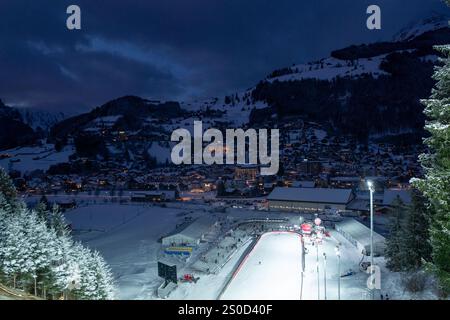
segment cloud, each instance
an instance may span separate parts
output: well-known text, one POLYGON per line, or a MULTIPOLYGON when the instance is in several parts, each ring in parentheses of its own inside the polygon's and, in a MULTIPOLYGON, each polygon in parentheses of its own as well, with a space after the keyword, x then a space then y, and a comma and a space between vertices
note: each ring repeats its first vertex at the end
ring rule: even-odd
POLYGON ((178 77, 182 78, 188 74, 188 69, 177 62, 176 59, 171 58, 171 54, 169 48, 157 47, 159 48, 143 47, 139 46, 127 41, 112 41, 101 37, 87 36, 88 42, 86 43, 76 45, 76 50, 81 53, 100 53, 112 55, 121 58, 129 60, 146 65, 150 67, 166 71, 174 75, 174 77, 178 77))
POLYGON ((371 33, 365 28, 366 10, 371 1, 335 0, 306 1, 288 0, 176 0, 154 1, 131 0, 127 1, 111 0, 103 2, 84 0, 71 1, 65 0, 16 1, 8 0, 0 3, 0 37, 2 44, 0 51, 0 98, 7 102, 19 102, 24 105, 70 112, 84 111, 121 95, 134 94, 157 99, 186 99, 225 95, 251 87, 274 69, 327 56, 330 51, 347 45, 388 39, 410 21, 427 15, 431 11, 448 12, 441 0, 410 0, 407 5, 401 0, 378 0, 383 16, 383 30, 371 33), (67 5, 78 3, 82 12, 82 31, 69 31, 65 26, 67 5))

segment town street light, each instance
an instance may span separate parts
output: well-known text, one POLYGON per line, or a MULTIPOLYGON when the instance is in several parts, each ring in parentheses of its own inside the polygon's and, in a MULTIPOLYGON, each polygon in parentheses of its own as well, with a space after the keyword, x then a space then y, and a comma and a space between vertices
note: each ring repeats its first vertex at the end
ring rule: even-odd
POLYGON ((340 283, 341 279, 340 264, 340 248, 338 244, 335 248, 336 255, 338 259, 338 300, 340 300, 340 283))
POLYGON ((327 258, 326 253, 323 253, 324 261, 324 299, 327 300, 327 291, 326 274, 326 270, 327 258))
MULTIPOLYGON (((370 269, 370 274, 372 275, 374 269, 373 268, 374 264, 373 245, 373 223, 374 225, 373 218, 373 195, 375 190, 373 182, 369 180, 368 182, 367 180, 367 184, 370 194, 370 258, 371 262, 370 269)), ((372 290, 372 299, 374 299, 374 289, 370 289, 372 290)))

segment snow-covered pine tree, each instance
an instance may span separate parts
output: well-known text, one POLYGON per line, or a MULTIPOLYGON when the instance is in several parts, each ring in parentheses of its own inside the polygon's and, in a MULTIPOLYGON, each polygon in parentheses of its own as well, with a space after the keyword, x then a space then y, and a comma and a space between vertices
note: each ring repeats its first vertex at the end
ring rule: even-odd
POLYGON ((400 240, 404 243, 400 246, 403 248, 402 253, 403 259, 402 257, 403 264, 402 269, 410 271, 416 270, 422 266, 423 261, 430 261, 431 247, 429 241, 429 212, 426 207, 426 200, 418 190, 414 189, 412 192, 412 204, 408 207, 409 211, 405 218, 403 237, 400 240))
POLYGON ((109 300, 114 298, 114 290, 113 277, 110 269, 98 252, 89 249, 77 243, 72 248, 73 257, 75 257, 78 263, 78 277, 70 284, 71 290, 70 295, 76 298, 84 300, 109 300))
POLYGON ((92 265, 95 271, 97 288, 96 293, 96 299, 101 300, 112 300, 114 297, 114 287, 113 282, 114 282, 111 270, 101 255, 97 251, 91 252, 92 265))
POLYGON ((4 196, 3 193, 0 192, 0 209, 5 213, 11 214, 14 210, 14 206, 9 203, 4 196))
MULTIPOLYGON (((430 227, 430 239, 432 250, 432 262, 428 266, 437 275, 443 294, 450 295, 450 181, 450 44, 435 48, 446 57, 440 60, 444 65, 437 67, 433 77, 437 82, 432 92, 430 99, 423 101, 427 118, 426 129, 431 135, 423 141, 429 148, 429 152, 420 156, 420 160, 426 176, 422 179, 416 179, 412 181, 417 188, 422 191, 428 199, 433 212, 430 227)), ((446 0, 446 4, 450 5, 450 1, 446 0)))
POLYGON ((34 210, 38 216, 41 220, 46 221, 48 218, 48 206, 45 202, 41 201, 35 206, 34 210))
MULTIPOLYGON (((8 201, 4 193, 0 191, 0 279, 5 280, 14 287, 18 284, 29 292, 36 292, 41 295, 46 292, 55 299, 64 292, 75 298, 82 299, 112 299, 113 281, 109 267, 97 252, 93 252, 79 244, 74 244, 69 234, 66 230, 66 223, 63 216, 57 207, 46 215, 46 221, 35 211, 30 211, 22 201, 12 198, 8 201)), ((9 177, 5 176, 4 185, 13 186, 9 182, 9 177)))
POLYGON ((18 215, 12 215, 5 212, 0 207, 1 215, 0 242, 0 271, 9 279, 11 284, 16 287, 18 277, 29 275, 33 268, 34 263, 31 256, 32 250, 30 240, 25 232, 23 220, 24 216, 23 209, 18 215))
POLYGON ((32 252, 31 253, 31 257, 33 261, 33 265, 31 270, 31 274, 34 283, 34 276, 39 281, 48 286, 52 280, 51 267, 58 259, 58 252, 56 249, 56 240, 57 236, 55 231, 51 228, 48 228, 45 222, 38 218, 37 214, 33 211, 27 211, 27 218, 25 221, 25 231, 28 238, 31 243, 32 252))
POLYGON ((0 168, 0 194, 2 194, 4 198, 10 205, 14 205, 16 201, 17 197, 17 192, 9 176, 5 170, 1 167, 0 168))
POLYGON ((63 213, 61 212, 60 207, 56 204, 54 204, 51 211, 49 213, 48 223, 49 227, 55 230, 58 236, 60 236, 67 235, 69 232, 67 223, 63 213))
POLYGON ((78 243, 76 243, 73 247, 72 253, 78 263, 79 278, 73 280, 73 283, 71 283, 71 290, 70 294, 78 299, 85 300, 97 300, 97 285, 95 268, 95 264, 92 258, 92 251, 78 243))
POLYGON ((77 256, 74 252, 76 249, 72 240, 68 235, 62 235, 57 237, 56 246, 58 261, 56 261, 52 268, 52 273, 54 277, 54 281, 48 291, 54 298, 61 295, 65 295, 79 284, 80 280, 80 261, 77 260, 77 256))
POLYGON ((398 197, 392 202, 391 216, 392 214, 390 225, 389 236, 386 242, 386 251, 385 255, 387 260, 386 265, 390 270, 395 271, 401 271, 403 266, 402 246, 403 244, 402 238, 404 235, 403 225, 405 214, 406 208, 402 200, 398 197))
POLYGON ((43 202, 39 202, 35 207, 35 211, 38 217, 47 224, 48 227, 55 230, 58 236, 60 235, 64 235, 68 233, 68 228, 67 223, 63 214, 60 210, 59 206, 55 203, 49 211, 48 203, 43 202))

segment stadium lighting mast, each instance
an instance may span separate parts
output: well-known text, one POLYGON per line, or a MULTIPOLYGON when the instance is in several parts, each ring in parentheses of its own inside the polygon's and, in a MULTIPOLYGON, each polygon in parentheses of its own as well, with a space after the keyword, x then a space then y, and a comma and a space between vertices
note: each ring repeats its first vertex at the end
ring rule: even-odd
MULTIPOLYGON (((373 213, 374 213, 373 196, 375 189, 373 182, 370 180, 366 182, 370 193, 370 258, 371 262, 370 269, 370 273, 372 276, 374 263, 373 246, 373 231, 374 223, 373 218, 374 220, 373 213)), ((375 293, 374 289, 370 289, 372 290, 372 299, 374 299, 374 293, 375 293)))
POLYGON ((323 270, 324 274, 324 299, 327 300, 327 284, 326 273, 327 261, 327 257, 325 252, 323 253, 324 263, 324 272, 323 270))
POLYGON ((319 301, 320 299, 320 282, 319 265, 319 254, 318 245, 318 241, 316 238, 316 264, 317 282, 317 297, 319 301))
POLYGON ((340 300, 340 283, 341 279, 340 264, 340 255, 341 255, 340 251, 340 247, 338 244, 335 248, 335 252, 338 259, 338 300, 340 300))

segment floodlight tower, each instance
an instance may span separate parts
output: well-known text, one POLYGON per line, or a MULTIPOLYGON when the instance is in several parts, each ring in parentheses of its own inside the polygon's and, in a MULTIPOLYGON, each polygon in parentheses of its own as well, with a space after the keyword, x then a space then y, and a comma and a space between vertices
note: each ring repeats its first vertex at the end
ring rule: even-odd
MULTIPOLYGON (((373 243, 373 233, 374 221, 373 212, 374 214, 373 196, 375 189, 373 182, 370 180, 366 182, 370 193, 370 259, 371 263, 370 268, 370 273, 372 276, 374 264, 373 243)), ((372 288, 372 299, 374 299, 374 291, 372 288)))

